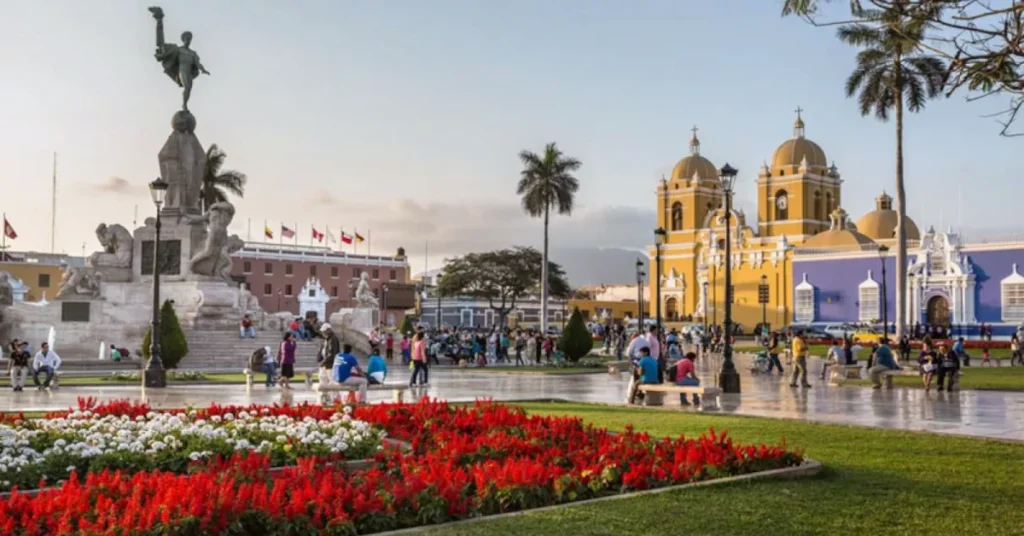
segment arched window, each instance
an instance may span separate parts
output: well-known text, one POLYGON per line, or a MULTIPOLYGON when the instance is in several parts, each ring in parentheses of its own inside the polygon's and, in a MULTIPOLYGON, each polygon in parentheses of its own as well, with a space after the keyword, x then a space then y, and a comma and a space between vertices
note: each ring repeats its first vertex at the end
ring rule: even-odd
POLYGON ((776 216, 775 220, 788 220, 788 193, 784 190, 780 190, 775 193, 776 216))
POLYGON ((678 300, 674 297, 669 297, 666 301, 666 319, 669 321, 678 321, 679 315, 678 304, 678 300))
POLYGON ((823 221, 825 218, 824 213, 824 209, 822 204, 821 191, 815 191, 813 197, 814 201, 813 202, 814 219, 818 221, 823 221))
POLYGON ((673 204, 671 211, 671 231, 677 231, 682 230, 683 226, 683 206, 679 201, 673 204))
POLYGON ((831 192, 826 192, 826 206, 825 204, 826 211, 826 216, 830 216, 834 209, 833 200, 831 192))

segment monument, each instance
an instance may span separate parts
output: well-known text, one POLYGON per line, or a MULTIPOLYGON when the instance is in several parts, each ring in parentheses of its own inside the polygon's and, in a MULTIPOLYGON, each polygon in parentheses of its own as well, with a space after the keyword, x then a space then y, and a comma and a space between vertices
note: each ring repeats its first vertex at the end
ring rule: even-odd
POLYGON ((200 201, 206 164, 205 151, 195 134, 196 120, 188 108, 194 81, 202 73, 209 74, 191 47, 191 32, 183 32, 181 45, 165 42, 162 9, 153 6, 150 10, 156 22, 156 58, 163 70, 182 90, 181 109, 172 113, 170 134, 156 156, 161 178, 168 183, 168 191, 160 213, 162 226, 158 237, 153 216, 133 232, 118 224, 100 224, 95 231, 101 249, 89 256, 86 267, 66 267, 56 301, 42 306, 13 303, 0 293, 0 317, 9 322, 14 335, 26 340, 44 340, 52 326, 58 334, 63 355, 92 355, 100 341, 119 341, 140 343, 151 319, 153 274, 159 270, 162 298, 173 301, 183 328, 205 330, 234 329, 242 314, 253 309, 253 298, 247 290, 243 293, 230 279, 231 255, 244 245, 244 240, 227 232, 236 210, 230 202, 215 203, 203 213, 200 201), (154 256, 155 240, 160 240, 159 259, 154 256))

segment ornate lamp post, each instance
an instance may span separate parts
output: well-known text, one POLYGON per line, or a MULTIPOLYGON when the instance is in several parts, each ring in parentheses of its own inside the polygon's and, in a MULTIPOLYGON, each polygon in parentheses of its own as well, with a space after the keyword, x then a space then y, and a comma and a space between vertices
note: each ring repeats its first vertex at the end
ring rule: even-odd
POLYGON ((656 262, 655 287, 656 311, 656 318, 655 320, 660 338, 662 331, 662 313, 661 306, 662 302, 661 295, 661 276, 662 272, 661 255, 661 248, 667 239, 667 234, 664 228, 660 227, 654 230, 656 254, 655 258, 656 262))
POLYGON ((638 323, 638 332, 643 333, 643 322, 644 318, 643 309, 643 287, 642 282, 645 274, 643 270, 643 262, 638 259, 636 263, 636 273, 638 288, 638 311, 637 315, 638 323))
POLYGON ((166 372, 163 365, 160 353, 160 273, 161 269, 160 248, 161 218, 160 211, 165 199, 169 184, 160 177, 149 184, 152 199, 156 208, 155 232, 153 247, 153 296, 151 330, 150 358, 144 373, 144 387, 162 388, 166 386, 166 372))
POLYGON ((762 274, 758 290, 758 294, 759 302, 762 306, 762 321, 760 331, 761 329, 762 334, 766 334, 767 330, 766 315, 766 306, 769 300, 769 287, 767 275, 762 274))
POLYGON ((740 378, 732 359, 732 351, 731 338, 733 330, 732 323, 732 313, 733 291, 731 281, 731 240, 730 233, 731 197, 735 179, 739 171, 727 164, 719 172, 724 194, 725 220, 725 305, 723 363, 719 378, 719 385, 725 393, 740 393, 740 378))
POLYGON ((888 246, 884 245, 880 245, 878 248, 878 252, 881 266, 881 303, 882 313, 883 335, 884 340, 888 338, 887 307, 887 297, 886 274, 885 259, 889 250, 888 246))
POLYGON ((380 323, 383 325, 387 325, 388 298, 388 294, 389 290, 387 283, 385 283, 381 286, 382 292, 382 302, 381 300, 382 314, 385 318, 380 323))

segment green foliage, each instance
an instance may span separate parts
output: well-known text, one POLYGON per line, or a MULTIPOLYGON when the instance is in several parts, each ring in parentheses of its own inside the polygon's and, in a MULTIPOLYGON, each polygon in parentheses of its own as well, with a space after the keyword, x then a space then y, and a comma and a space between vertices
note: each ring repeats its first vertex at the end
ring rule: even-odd
POLYGON ((593 339, 584 322, 581 313, 577 307, 571 316, 567 325, 562 335, 558 346, 569 362, 575 363, 590 352, 593 346, 593 339))
MULTIPOLYGON (((176 368, 178 364, 188 353, 188 344, 172 304, 171 300, 166 300, 161 308, 160 315, 160 350, 161 360, 165 368, 171 369, 176 368)), ((142 346, 143 356, 147 361, 150 357, 150 349, 152 338, 152 327, 150 326, 144 336, 142 346)))
POLYGON ((227 154, 214 143, 207 149, 206 164, 200 195, 203 211, 207 210, 209 206, 217 202, 227 201, 227 192, 243 198, 247 177, 244 173, 234 170, 221 170, 227 154))
POLYGON ((414 315, 409 315, 405 315, 399 330, 399 333, 402 334, 413 332, 415 329, 415 322, 414 315))
POLYGON ((517 194, 521 196, 522 206, 527 213, 534 217, 547 216, 548 211, 553 208, 561 214, 571 214, 575 194, 579 188, 579 181, 571 174, 583 165, 579 160, 566 156, 557 148, 556 144, 553 142, 546 145, 542 155, 523 150, 519 155, 524 167, 517 188, 517 194))

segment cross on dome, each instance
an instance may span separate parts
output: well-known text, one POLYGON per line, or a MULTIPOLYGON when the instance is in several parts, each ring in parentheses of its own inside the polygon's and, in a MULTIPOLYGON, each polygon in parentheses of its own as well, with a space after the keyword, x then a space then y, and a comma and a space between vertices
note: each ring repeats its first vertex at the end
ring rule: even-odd
POLYGON ((699 148, 700 144, 699 140, 697 136, 698 127, 696 125, 691 129, 692 137, 690 143, 690 151, 692 155, 699 155, 699 148))
POLYGON ((805 134, 805 125, 803 121, 801 115, 803 110, 799 105, 795 111, 797 113, 797 117, 794 123, 794 138, 803 138, 805 134))

